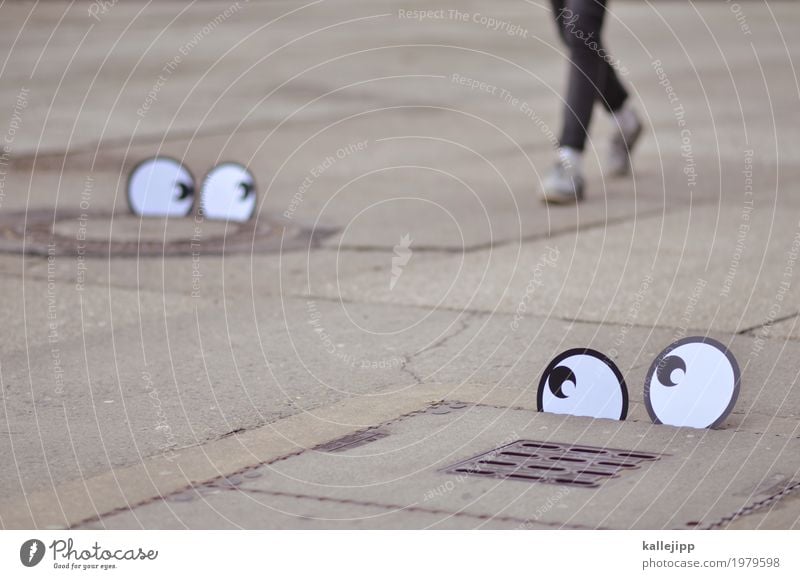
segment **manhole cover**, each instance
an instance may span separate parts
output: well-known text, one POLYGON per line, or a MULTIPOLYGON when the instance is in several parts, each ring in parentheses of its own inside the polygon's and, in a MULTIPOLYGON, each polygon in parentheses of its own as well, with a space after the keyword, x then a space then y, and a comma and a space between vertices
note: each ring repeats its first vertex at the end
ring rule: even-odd
POLYGON ((443 469, 450 474, 461 474, 591 488, 599 486, 604 480, 618 477, 626 471, 638 469, 642 463, 658 460, 663 455, 646 452, 529 440, 518 440, 443 469))
POLYGON ((241 223, 208 220, 192 215, 181 218, 140 217, 125 213, 73 211, 36 210, 3 215, 0 219, 0 252, 36 255, 56 255, 98 257, 127 257, 146 256, 215 255, 239 253, 258 253, 305 248, 334 233, 332 228, 308 228, 298 224, 262 217, 241 223))

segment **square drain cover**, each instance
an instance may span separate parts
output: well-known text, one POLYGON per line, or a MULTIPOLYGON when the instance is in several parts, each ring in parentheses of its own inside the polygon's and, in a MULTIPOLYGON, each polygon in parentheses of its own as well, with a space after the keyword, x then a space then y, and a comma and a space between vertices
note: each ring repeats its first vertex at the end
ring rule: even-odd
POLYGON ((461 474, 590 488, 597 487, 605 480, 618 477, 626 471, 638 469, 642 463, 659 460, 663 455, 648 452, 529 440, 519 440, 448 467, 443 471, 453 474, 461 474))

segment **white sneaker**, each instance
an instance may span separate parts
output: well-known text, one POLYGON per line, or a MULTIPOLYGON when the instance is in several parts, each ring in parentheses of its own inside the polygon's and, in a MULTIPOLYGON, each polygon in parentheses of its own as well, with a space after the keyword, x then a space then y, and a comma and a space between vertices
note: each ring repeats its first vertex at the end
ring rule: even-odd
POLYGON ((548 174, 543 181, 541 196, 544 203, 561 204, 569 204, 583 200, 584 180, 580 170, 573 165, 567 165, 559 160, 548 174))

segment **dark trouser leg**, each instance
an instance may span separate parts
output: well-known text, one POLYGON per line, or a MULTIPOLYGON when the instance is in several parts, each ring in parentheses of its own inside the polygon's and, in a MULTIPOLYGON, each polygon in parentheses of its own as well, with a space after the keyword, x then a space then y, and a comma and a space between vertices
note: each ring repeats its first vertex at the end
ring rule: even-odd
POLYGON ((617 111, 627 99, 627 92, 620 82, 613 68, 604 58, 605 50, 601 42, 601 32, 606 9, 606 0, 550 0, 560 35, 569 49, 570 60, 564 120, 560 141, 561 146, 583 150, 595 100, 599 100, 607 111, 617 111))

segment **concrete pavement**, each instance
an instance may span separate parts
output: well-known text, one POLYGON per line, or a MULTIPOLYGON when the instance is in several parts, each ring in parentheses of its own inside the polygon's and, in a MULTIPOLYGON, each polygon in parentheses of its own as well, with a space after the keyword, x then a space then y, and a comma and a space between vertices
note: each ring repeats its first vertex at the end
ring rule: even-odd
POLYGON ((536 197, 539 180, 551 165, 565 64, 545 2, 394 2, 160 2, 6 4, 0 10, 0 77, 0 256, 1 318, 0 523, 3 527, 216 528, 711 528, 797 528, 800 517, 794 483, 800 481, 800 402, 798 341, 800 224, 797 60, 800 7, 791 2, 741 3, 738 13, 723 3, 615 2, 605 35, 648 127, 629 179, 604 180, 601 169, 611 126, 598 108, 587 156, 588 200, 577 207, 544 207, 536 197), (740 400, 721 430, 701 431, 652 425, 643 406, 642 383, 653 357, 675 338, 706 333, 730 346, 744 372, 740 400), (137 219, 126 211, 125 180, 134 164, 157 153, 181 159, 199 182, 216 163, 233 159, 249 166, 259 184, 258 230, 193 219, 137 219), (658 453, 660 459, 591 489, 447 474, 446 467, 517 439, 576 443, 658 453), (585 346, 605 352, 620 366, 631 391, 631 409, 624 423, 536 414, 535 388, 543 367, 563 349, 585 346), (174 244, 197 235, 203 242, 195 255, 177 254, 174 244), (381 434, 360 444, 346 438, 334 453, 325 445, 364 430, 381 434), (87 239, 97 242, 87 255, 78 247, 87 239))

